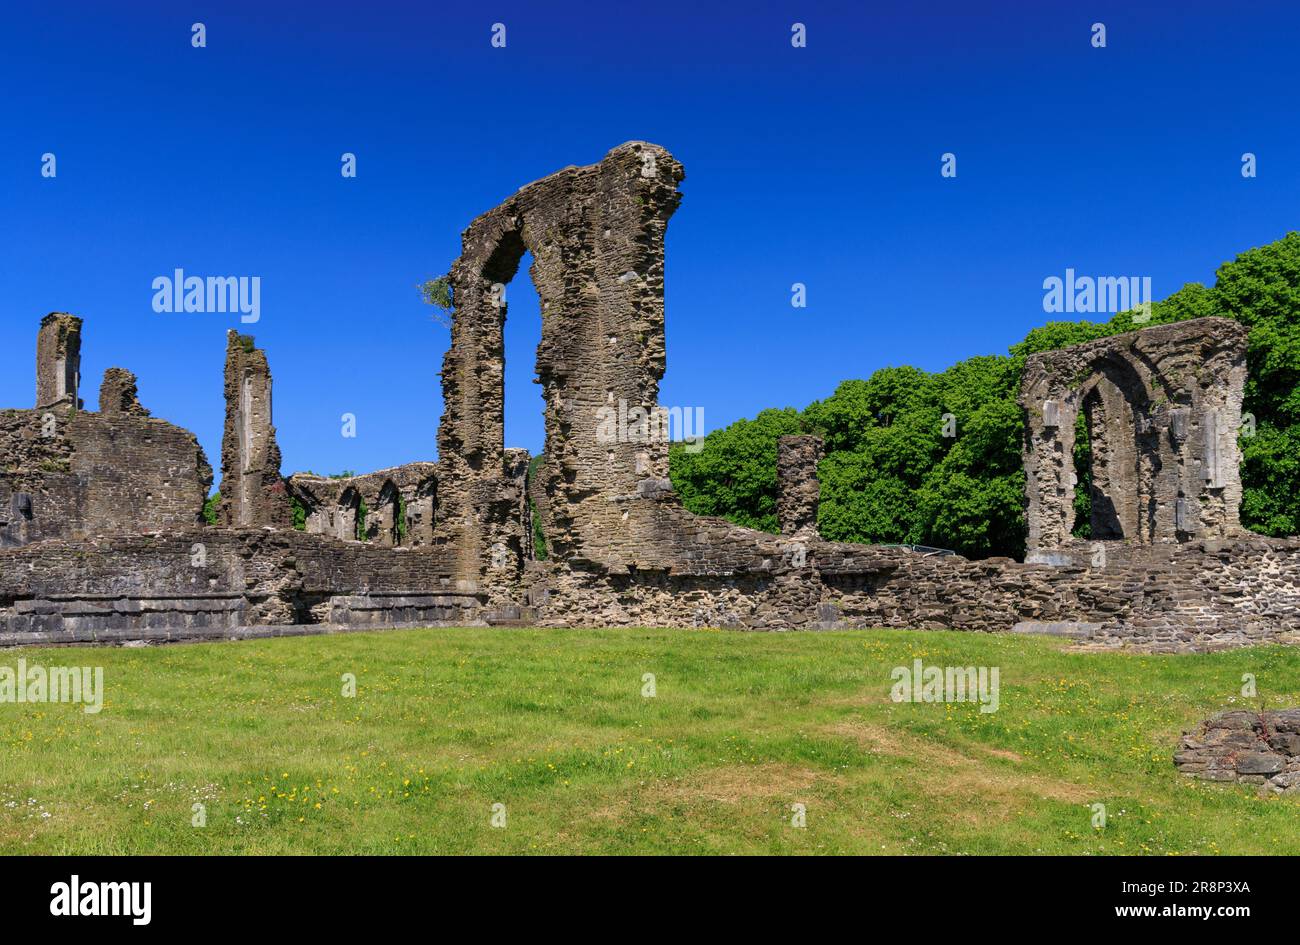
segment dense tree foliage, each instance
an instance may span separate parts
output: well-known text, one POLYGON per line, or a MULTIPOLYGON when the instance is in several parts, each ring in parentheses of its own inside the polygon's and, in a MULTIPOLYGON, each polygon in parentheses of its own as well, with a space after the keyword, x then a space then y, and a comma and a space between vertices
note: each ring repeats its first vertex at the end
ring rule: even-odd
MULTIPOLYGON (((866 379, 844 381, 830 397, 803 409, 767 410, 709 434, 697 454, 675 445, 671 454, 671 477, 687 508, 699 514, 720 515, 745 526, 776 532, 776 439, 788 433, 817 432, 825 438, 827 454, 820 467, 822 498, 818 523, 824 537, 848 541, 920 543, 950 548, 974 557, 1024 554, 1023 475, 1020 458, 1022 422, 1016 396, 1027 356, 1147 326, 1206 316, 1234 317, 1250 327, 1243 449, 1243 525, 1267 535, 1300 534, 1300 233, 1291 233, 1274 243, 1247 251, 1219 268, 1213 288, 1193 283, 1151 306, 1150 321, 1135 321, 1138 311, 1119 313, 1106 322, 1051 322, 1033 330, 1005 356, 972 357, 934 375, 908 366, 881 369, 866 379)), ((1087 535, 1086 478, 1079 489, 1077 534, 1087 535)), ((1075 455, 1086 471, 1088 443, 1082 436, 1075 455)))
POLYGON ((776 442, 779 436, 801 432, 798 411, 788 408, 784 410, 765 409, 754 420, 742 420, 708 435, 697 453, 688 452, 688 447, 677 445, 670 451, 670 477, 685 506, 698 514, 723 516, 743 526, 774 532, 779 530, 776 515, 776 442))

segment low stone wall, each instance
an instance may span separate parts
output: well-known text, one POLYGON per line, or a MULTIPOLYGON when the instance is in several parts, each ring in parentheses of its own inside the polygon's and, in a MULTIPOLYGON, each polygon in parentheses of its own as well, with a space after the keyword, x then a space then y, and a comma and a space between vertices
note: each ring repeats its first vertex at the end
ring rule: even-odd
POLYGON ((1216 781, 1237 782, 1258 785, 1261 794, 1300 794, 1300 708, 1259 713, 1242 710, 1222 712, 1205 721, 1197 730, 1184 733, 1179 750, 1173 758, 1179 772, 1189 776, 1216 781))
POLYGON ((549 567, 544 576, 535 572, 528 599, 540 606, 540 622, 552 626, 667 625, 779 630, 885 627, 1064 634, 1084 646, 1166 652, 1206 651, 1267 642, 1300 642, 1300 540, 1250 538, 1147 545, 1112 542, 1100 558, 1093 543, 1058 565, 1020 563, 1004 557, 974 561, 955 555, 929 555, 906 550, 764 535, 714 520, 690 516, 678 542, 664 542, 680 559, 667 564, 652 557, 654 546, 643 547, 631 567, 549 567))
POLYGON ((487 623, 495 617, 477 588, 453 583, 446 553, 438 549, 387 549, 283 530, 199 528, 175 535, 130 536, 92 541, 56 541, 0 552, 0 645, 153 642, 248 636, 254 627, 368 627, 487 623))
POLYGON ((1024 564, 1001 558, 978 561, 886 548, 774 537, 708 519, 692 519, 700 534, 735 549, 701 547, 678 569, 588 567, 538 562, 529 565, 527 587, 509 592, 455 579, 451 552, 443 548, 390 548, 289 531, 199 528, 175 535, 53 542, 0 552, 0 643, 121 642, 144 630, 161 639, 218 637, 242 627, 307 625, 376 626, 535 622, 543 626, 716 626, 761 630, 885 627, 1057 633, 1088 646, 1166 652, 1213 650, 1262 642, 1300 642, 1300 541, 1258 539, 1112 548, 1104 566, 1024 564))
POLYGON ((1064 634, 1082 646, 1164 652, 1204 651, 1267 642, 1300 642, 1300 541, 1259 538, 1147 546, 1112 545, 1100 566, 1080 548, 1078 557, 1059 565, 1025 564, 1006 559, 968 560, 961 557, 758 533, 718 520, 691 516, 679 560, 657 568, 652 547, 631 562, 530 562, 523 585, 491 585, 456 578, 452 548, 394 548, 284 530, 197 528, 176 534, 49 542, 0 552, 0 644, 219 638, 249 627, 529 624, 544 626, 713 626, 757 630, 829 629, 885 627, 1064 634))

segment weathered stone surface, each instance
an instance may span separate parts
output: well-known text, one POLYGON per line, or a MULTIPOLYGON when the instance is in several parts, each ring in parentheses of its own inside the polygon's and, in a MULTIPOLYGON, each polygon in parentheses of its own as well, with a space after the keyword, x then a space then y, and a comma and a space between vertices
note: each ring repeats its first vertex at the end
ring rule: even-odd
POLYGON ((605 442, 596 434, 607 412, 624 407, 648 412, 656 407, 658 386, 664 370, 663 241, 667 222, 681 199, 676 186, 684 175, 681 165, 663 148, 643 142, 630 142, 611 151, 601 163, 561 171, 525 187, 501 205, 477 218, 463 234, 463 253, 450 272, 456 306, 450 346, 442 370, 445 411, 439 431, 442 519, 437 527, 439 540, 457 549, 460 578, 509 586, 522 581, 523 550, 510 567, 501 567, 500 546, 512 550, 523 541, 505 509, 519 500, 506 475, 503 436, 503 328, 506 311, 504 286, 513 279, 525 250, 533 253, 532 280, 541 301, 542 335, 535 363, 545 402, 546 448, 534 478, 547 501, 537 504, 553 558, 582 567, 607 561, 614 534, 631 530, 625 512, 611 497, 634 495, 641 479, 667 480, 667 438, 634 434, 605 442))
POLYGON ((1174 764, 1182 773, 1203 779, 1260 785, 1261 794, 1290 792, 1300 789, 1300 756, 1295 749, 1300 746, 1286 738, 1300 711, 1293 709, 1258 713, 1246 710, 1227 711, 1207 719, 1196 731, 1184 733, 1179 749, 1174 756, 1174 764))
POLYGON ((1013 633, 1022 633, 1069 637, 1075 639, 1085 640, 1104 629, 1100 623, 1089 623, 1078 621, 1022 621, 1017 623, 1011 628, 1013 633))
POLYGON ((290 496, 303 507, 307 533, 327 535, 346 541, 363 540, 383 546, 425 547, 433 543, 434 523, 438 514, 438 464, 425 462, 411 464, 352 477, 327 478, 308 473, 293 474, 287 481, 290 496), (363 529, 358 527, 358 512, 363 505, 366 510, 363 529))
MULTIPOLYGON (((1089 647, 1185 653, 1267 642, 1300 642, 1300 539, 1261 539, 1239 529, 1236 427, 1240 414, 1246 329, 1234 322, 1211 318, 1166 325, 1031 357, 1024 383, 1030 546, 1027 563, 823 541, 816 532, 820 441, 808 435, 782 439, 777 454, 779 536, 688 513, 671 486, 658 388, 664 371, 664 235, 680 200, 681 164, 657 145, 629 141, 595 164, 562 170, 527 186, 470 224, 450 275, 455 314, 442 376, 445 410, 438 433, 439 459, 336 480, 303 473, 282 479, 271 408, 271 377, 265 353, 232 331, 227 339, 221 529, 200 528, 199 513, 212 476, 192 435, 146 416, 128 371, 106 373, 99 415, 80 412, 76 398, 81 322, 58 314, 41 323, 36 411, 0 411, 0 547, 0 572, 0 641, 118 642, 241 637, 261 627, 304 628, 470 622, 556 626, 721 626, 761 630, 893 627, 1055 633, 1089 647), (503 442, 505 288, 529 251, 544 322, 536 363, 545 406, 546 448, 529 477, 530 457, 503 442), (1094 453, 1094 532, 1115 539, 1086 544, 1072 539, 1073 433, 1080 411, 1088 417, 1094 453), (544 533, 548 556, 534 555, 533 525, 544 533), (305 531, 292 529, 295 503, 305 531)), ((1251 714, 1222 718, 1182 746, 1182 769, 1210 779, 1267 778, 1257 751, 1295 755, 1300 715, 1281 713, 1260 733, 1251 714)))
POLYGON ((777 479, 778 483, 777 514, 782 534, 788 536, 817 537, 817 518, 820 495, 820 485, 816 469, 823 456, 823 442, 820 437, 811 435, 790 435, 779 437, 777 445, 777 479))
POLYGON ((1283 756, 1269 752, 1252 752, 1238 755, 1236 759, 1236 769, 1239 775, 1269 775, 1281 773, 1285 768, 1285 761, 1283 756))
POLYGON ((82 405, 78 395, 80 383, 80 354, 82 319, 67 313, 50 313, 41 321, 37 346, 36 409, 59 406, 79 409, 82 405))
POLYGON ((212 482, 212 471, 194 435, 162 420, 150 418, 135 398, 134 376, 114 368, 106 374, 99 413, 83 411, 76 395, 82 321, 68 314, 46 316, 38 333, 38 408, 31 410, 0 410, 0 549, 53 539, 189 528, 200 523, 203 504, 212 482))
POLYGON ((228 332, 225 368, 225 389, 226 415, 222 446, 221 501, 218 516, 221 524, 232 526, 266 526, 289 527, 292 523, 292 513, 286 485, 280 474, 281 455, 272 423, 272 380, 265 352, 256 348, 252 337, 232 332, 228 332))
POLYGON ((1157 326, 1031 356, 1026 363, 1020 398, 1026 422, 1024 462, 1027 482, 1027 547, 1032 557, 1080 543, 1071 537, 1076 479, 1073 458, 1076 417, 1084 412, 1092 445, 1091 532, 1094 541, 1117 540, 1143 544, 1235 537, 1242 534, 1238 516, 1241 494, 1237 440, 1246 370, 1246 326, 1226 318, 1205 318, 1157 326))
POLYGON ((114 367, 106 370, 101 386, 99 398, 100 414, 107 416, 131 416, 144 418, 149 416, 149 411, 142 406, 138 399, 136 376, 128 370, 114 367))

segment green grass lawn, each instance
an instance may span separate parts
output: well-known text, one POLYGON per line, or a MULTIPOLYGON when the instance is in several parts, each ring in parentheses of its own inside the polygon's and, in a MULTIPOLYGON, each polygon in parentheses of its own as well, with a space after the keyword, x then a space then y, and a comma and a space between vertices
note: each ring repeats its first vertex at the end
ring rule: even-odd
POLYGON ((1300 650, 1274 647, 1189 657, 1067 652, 1058 640, 968 633, 873 631, 780 634, 670 630, 533 630, 480 628, 405 631, 139 649, 30 649, 0 653, 0 665, 103 665, 107 699, 97 716, 72 705, 0 704, 0 853, 823 853, 1300 854, 1300 799, 1258 799, 1253 788, 1192 781, 1176 774, 1170 759, 1181 729, 1226 706, 1300 706, 1300 650), (1000 710, 981 714, 976 704, 893 703, 890 671, 918 657, 928 665, 1000 667, 1000 710), (1240 696, 1242 673, 1257 675, 1260 700, 1240 696), (1095 803, 1107 806, 1104 830, 1091 825, 1095 803), (793 804, 805 805, 806 827, 792 826, 793 804), (345 673, 356 674, 356 696, 342 696, 345 673), (206 826, 192 826, 194 804, 205 804, 206 826), (505 805, 505 827, 491 825, 495 804, 505 805), (642 695, 646 673, 655 675, 656 696, 642 695))

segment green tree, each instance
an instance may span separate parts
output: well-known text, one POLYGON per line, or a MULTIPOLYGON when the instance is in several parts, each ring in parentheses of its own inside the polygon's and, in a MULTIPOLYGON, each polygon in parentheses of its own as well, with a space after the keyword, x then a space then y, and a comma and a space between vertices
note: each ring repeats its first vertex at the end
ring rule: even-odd
POLYGON ((685 506, 696 514, 722 516, 740 525, 770 532, 779 531, 776 515, 776 442, 781 435, 802 433, 798 410, 786 408, 763 410, 754 420, 742 420, 709 434, 702 442, 698 452, 690 452, 686 444, 676 443, 670 449, 670 477, 685 506))
MULTIPOLYGON (((1023 423, 1017 397, 1026 359, 1031 355, 1150 326, 1208 316, 1235 318, 1250 328, 1244 410, 1255 435, 1242 435, 1243 526, 1266 535, 1300 534, 1300 233, 1292 233, 1273 243, 1249 250, 1219 267, 1213 288, 1192 282, 1149 308, 1118 313, 1107 321, 1047 322, 1009 348, 1009 357, 984 356, 967 359, 936 375, 908 366, 884 368, 865 379, 844 381, 830 397, 799 410, 769 410, 708 435, 698 455, 672 450, 672 479, 687 508, 700 514, 721 515, 743 525, 776 531, 775 442, 779 435, 808 431, 823 435, 827 452, 819 470, 821 489, 819 527, 826 538, 849 541, 925 543, 953 549, 972 556, 1024 554, 1023 473, 1020 456, 1023 423)), ((1081 472, 1076 498, 1076 534, 1086 538, 1090 513, 1088 486, 1089 446, 1086 428, 1076 438, 1076 460, 1081 472)))

